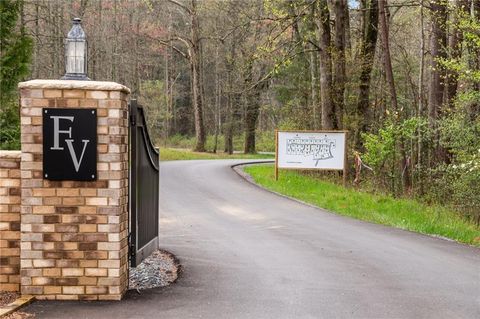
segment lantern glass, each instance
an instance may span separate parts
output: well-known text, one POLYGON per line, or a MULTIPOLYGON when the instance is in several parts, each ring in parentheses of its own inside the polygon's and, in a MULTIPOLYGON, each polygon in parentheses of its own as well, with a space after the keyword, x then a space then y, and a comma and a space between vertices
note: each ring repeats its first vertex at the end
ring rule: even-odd
POLYGON ((86 41, 67 41, 66 46, 66 73, 82 74, 86 74, 85 62, 86 58, 85 52, 86 52, 86 41))
POLYGON ((81 26, 81 20, 76 17, 73 21, 73 25, 67 36, 65 40, 65 63, 66 73, 63 79, 90 80, 87 76, 87 45, 86 36, 81 26))

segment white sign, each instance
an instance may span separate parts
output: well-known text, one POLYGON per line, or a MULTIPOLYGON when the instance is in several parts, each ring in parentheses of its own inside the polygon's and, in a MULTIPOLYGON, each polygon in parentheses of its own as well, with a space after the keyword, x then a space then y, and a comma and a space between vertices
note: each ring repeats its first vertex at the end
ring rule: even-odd
POLYGON ((292 131, 277 131, 277 168, 305 169, 344 170, 346 143, 346 132, 342 131, 334 132, 323 131, 310 132, 300 131, 296 132, 292 131))

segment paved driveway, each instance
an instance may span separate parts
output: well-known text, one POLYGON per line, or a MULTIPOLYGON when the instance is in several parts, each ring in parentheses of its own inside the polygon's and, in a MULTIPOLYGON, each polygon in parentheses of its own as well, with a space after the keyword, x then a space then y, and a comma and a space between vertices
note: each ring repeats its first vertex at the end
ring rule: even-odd
POLYGON ((229 167, 241 161, 189 161, 165 162, 161 164, 161 246, 178 256, 184 267, 183 275, 176 284, 164 289, 155 289, 139 295, 130 292, 123 302, 36 302, 27 309, 37 312, 38 318, 289 318, 480 318, 480 250, 456 243, 342 217, 274 195, 246 182, 229 167))

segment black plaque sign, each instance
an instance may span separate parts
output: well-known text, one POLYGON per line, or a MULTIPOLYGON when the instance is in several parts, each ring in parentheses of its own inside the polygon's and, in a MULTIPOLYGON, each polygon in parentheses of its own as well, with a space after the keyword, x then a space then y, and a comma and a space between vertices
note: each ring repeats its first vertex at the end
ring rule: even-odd
POLYGON ((97 114, 96 109, 75 109, 43 108, 43 175, 46 180, 56 180, 92 181, 97 179, 96 160, 97 162, 97 114))

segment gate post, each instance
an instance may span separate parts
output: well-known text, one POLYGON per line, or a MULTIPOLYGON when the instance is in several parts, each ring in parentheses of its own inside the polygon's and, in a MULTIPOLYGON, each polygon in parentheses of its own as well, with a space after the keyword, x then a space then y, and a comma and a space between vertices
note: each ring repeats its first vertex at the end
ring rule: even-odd
MULTIPOLYGON (((21 161, 21 238, 20 273, 22 294, 30 294, 39 299, 74 300, 120 300, 127 289, 128 277, 128 138, 127 100, 130 90, 124 86, 113 82, 50 80, 34 80, 20 83, 21 127, 22 156, 21 161), (45 149, 49 152, 54 149, 60 152, 70 152, 73 166, 78 170, 82 162, 82 149, 94 144, 82 143, 75 126, 89 123, 76 123, 73 117, 63 117, 52 125, 55 133, 44 136, 44 121, 54 121, 52 117, 45 117, 44 112, 65 112, 53 109, 88 109, 96 113, 96 165, 90 181, 72 178, 52 180, 44 170, 45 149), (45 148, 45 142, 52 143, 52 139, 56 139, 57 147, 45 148)), ((49 167, 54 167, 63 163, 48 163, 49 167)))

